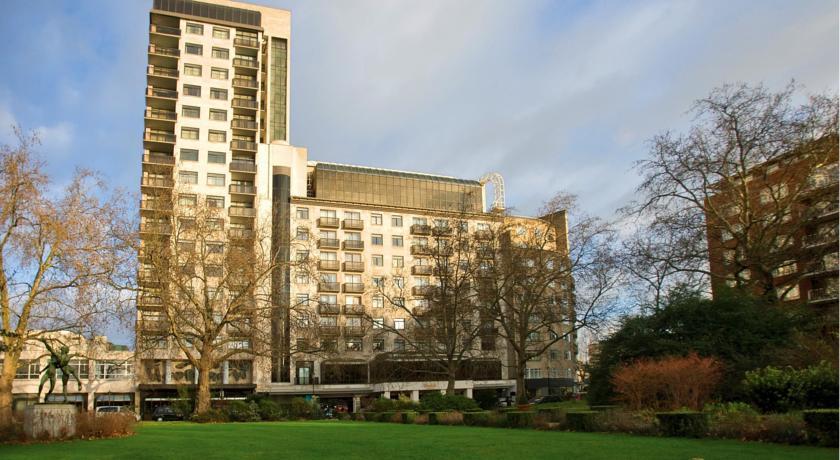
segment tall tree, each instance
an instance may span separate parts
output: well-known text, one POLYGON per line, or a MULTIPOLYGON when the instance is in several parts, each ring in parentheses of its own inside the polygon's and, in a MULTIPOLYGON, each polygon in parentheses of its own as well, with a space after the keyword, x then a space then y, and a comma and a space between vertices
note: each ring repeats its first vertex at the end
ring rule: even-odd
POLYGON ((21 353, 26 345, 53 331, 66 330, 89 334, 100 328, 107 319, 113 317, 114 306, 119 304, 116 290, 110 288, 110 281, 113 275, 121 270, 126 248, 117 236, 124 223, 125 208, 119 194, 111 194, 93 172, 78 170, 63 189, 56 191, 35 151, 38 145, 38 138, 16 129, 19 144, 0 146, 0 317, 1 321, 0 348, 4 350, 4 360, 0 382, 0 424, 12 420, 12 385, 21 353))

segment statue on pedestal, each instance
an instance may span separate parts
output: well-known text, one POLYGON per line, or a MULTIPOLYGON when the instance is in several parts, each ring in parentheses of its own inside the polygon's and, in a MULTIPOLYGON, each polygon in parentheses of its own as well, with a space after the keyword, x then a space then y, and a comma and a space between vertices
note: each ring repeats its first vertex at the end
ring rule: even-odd
POLYGON ((51 395, 54 389, 57 371, 61 370, 62 388, 64 402, 67 402, 67 385, 71 374, 77 382, 80 391, 83 386, 75 370, 70 365, 70 361, 75 355, 70 354, 69 347, 60 342, 61 345, 57 352, 44 338, 38 339, 43 343, 50 355, 49 362, 46 368, 42 371, 43 375, 40 381, 38 392, 39 398, 46 382, 49 381, 49 389, 44 398, 45 402, 48 396, 51 395))

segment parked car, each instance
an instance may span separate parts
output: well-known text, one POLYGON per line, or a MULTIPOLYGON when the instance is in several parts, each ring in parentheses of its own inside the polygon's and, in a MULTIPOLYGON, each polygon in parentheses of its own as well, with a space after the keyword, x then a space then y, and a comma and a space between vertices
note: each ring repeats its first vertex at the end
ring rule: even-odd
POLYGON ((547 395, 540 397, 536 398, 531 401, 532 404, 538 404, 558 402, 562 402, 568 399, 565 395, 547 395))
POLYGON ((154 409, 152 416, 152 419, 158 421, 164 421, 183 420, 183 415, 176 411, 170 406, 159 406, 154 409))
POLYGON ((116 413, 130 414, 139 422, 141 417, 129 408, 125 406, 100 406, 95 409, 95 414, 98 416, 103 414, 116 413))

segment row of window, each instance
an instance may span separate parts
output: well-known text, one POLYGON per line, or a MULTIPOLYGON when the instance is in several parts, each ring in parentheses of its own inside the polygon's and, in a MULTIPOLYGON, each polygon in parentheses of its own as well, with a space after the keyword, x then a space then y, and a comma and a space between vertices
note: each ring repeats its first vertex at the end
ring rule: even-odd
MULTIPOLYGON (((181 127, 181 139, 186 140, 199 140, 200 136, 200 128, 185 127, 181 127)), ((226 131, 214 130, 208 130, 207 140, 210 142, 221 143, 225 143, 227 140, 227 135, 226 131)))
MULTIPOLYGON (((182 87, 182 93, 184 96, 201 97, 202 93, 202 87, 198 85, 184 84, 182 87)), ((210 99, 217 100, 228 100, 228 90, 224 88, 217 88, 211 87, 209 95, 210 99)))
MULTIPOLYGON (((221 27, 214 26, 212 29, 212 37, 218 39, 230 39, 230 29, 221 27)), ((204 35, 204 25, 195 23, 186 23, 186 33, 194 35, 204 35)))
MULTIPOLYGON (((310 220, 310 211, 308 207, 297 206, 296 211, 296 218, 300 220, 310 220)), ((382 213, 370 213, 370 224, 377 226, 382 226, 384 221, 382 213)), ((404 227, 404 219, 402 215, 390 215, 390 222, 392 227, 404 227)), ((344 219, 353 220, 361 220, 361 213, 357 211, 344 211, 343 215, 344 219)), ((320 218, 337 218, 338 214, 336 210, 324 209, 320 209, 320 218)), ((430 220, 424 217, 412 217, 412 225, 429 225, 430 220)), ((449 220, 445 219, 433 219, 434 226, 439 227, 448 228, 450 224, 449 220)), ((488 230, 490 225, 486 223, 476 223, 477 230, 488 230)), ((461 224, 466 226, 466 221, 461 224)))
MULTIPOLYGON (((525 379, 538 379, 545 378, 544 375, 543 370, 539 368, 526 368, 525 373, 525 379)), ((552 368, 548 369, 547 378, 561 378, 561 373, 564 369, 555 369, 552 368)), ((574 378, 574 372, 572 368, 565 368, 565 378, 574 378)))
MULTIPOLYGON (((181 170, 178 174, 179 182, 181 184, 195 185, 198 184, 198 172, 181 170)), ((206 184, 210 186, 225 186, 226 174, 207 173, 207 179, 206 184)))
MULTIPOLYGON (((125 362, 107 361, 94 361, 94 371, 93 378, 98 379, 125 379, 130 378, 133 374, 133 363, 130 361, 125 362)), ((42 370, 41 360, 36 359, 32 360, 20 359, 18 365, 15 375, 15 379, 39 379, 42 370)), ((87 379, 91 378, 90 367, 89 360, 76 358, 70 361, 70 366, 75 372, 79 379, 87 379)), ((56 376, 61 378, 61 372, 59 369, 56 376)), ((0 367, 2 367, 2 361, 0 361, 0 367)))
MULTIPOLYGON (((206 157, 207 163, 216 164, 226 164, 227 160, 226 156, 226 152, 214 151, 208 151, 206 157)), ((182 161, 199 161, 199 150, 193 149, 181 148, 179 158, 182 161)))
MULTIPOLYGON (((201 118, 201 108, 196 106, 189 106, 183 105, 181 115, 185 118, 190 118, 197 119, 201 118)), ((228 121, 228 111, 223 109, 213 109, 209 109, 209 114, 208 118, 212 121, 228 121)))
MULTIPOLYGON (((185 54, 193 55, 202 56, 204 52, 204 46, 200 44, 192 43, 185 43, 185 54)), ((230 59, 230 53, 229 49, 225 48, 217 47, 212 47, 211 52, 211 57, 213 58, 226 60, 230 59)))
MULTIPOLYGON (((203 74, 203 66, 198 64, 193 64, 185 63, 183 67, 183 74, 186 76, 190 76, 201 77, 203 74)), ((228 80, 229 74, 229 70, 224 68, 211 67, 211 73, 210 75, 212 79, 223 80, 228 80)))

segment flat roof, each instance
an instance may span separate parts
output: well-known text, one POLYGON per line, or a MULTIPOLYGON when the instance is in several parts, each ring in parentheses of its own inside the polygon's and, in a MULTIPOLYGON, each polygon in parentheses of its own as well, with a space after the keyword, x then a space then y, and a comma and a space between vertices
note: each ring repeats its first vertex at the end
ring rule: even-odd
POLYGON ((481 187, 482 184, 476 180, 461 179, 449 176, 397 170, 343 164, 317 161, 311 161, 308 163, 318 169, 345 172, 352 172, 365 174, 378 175, 394 176, 454 183, 481 187))

